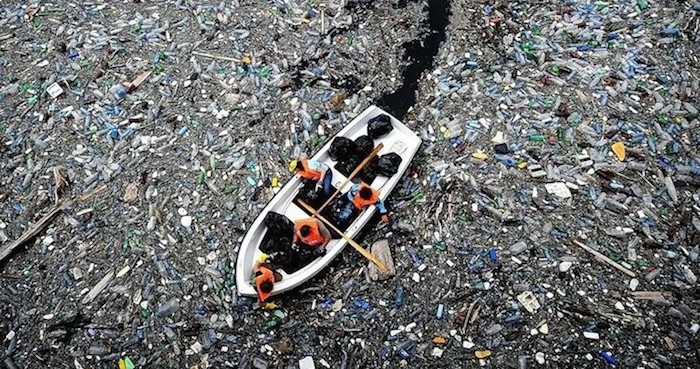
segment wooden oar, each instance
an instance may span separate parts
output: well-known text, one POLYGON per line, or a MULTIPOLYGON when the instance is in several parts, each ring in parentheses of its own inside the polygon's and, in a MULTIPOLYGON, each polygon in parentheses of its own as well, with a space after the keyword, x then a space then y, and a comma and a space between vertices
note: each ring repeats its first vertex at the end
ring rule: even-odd
POLYGON ((333 224, 324 217, 319 214, 318 212, 305 202, 303 200, 299 200, 299 202, 306 210, 310 212, 320 220, 339 234, 351 245, 366 258, 376 265, 380 269, 383 271, 386 270, 386 266, 382 262, 377 259, 360 245, 340 230, 333 224))
POLYGON ((334 199, 343 188, 346 185, 370 162, 373 157, 377 155, 379 151, 383 148, 383 144, 379 143, 372 151, 358 166, 336 190, 323 204, 317 211, 319 213, 334 199))

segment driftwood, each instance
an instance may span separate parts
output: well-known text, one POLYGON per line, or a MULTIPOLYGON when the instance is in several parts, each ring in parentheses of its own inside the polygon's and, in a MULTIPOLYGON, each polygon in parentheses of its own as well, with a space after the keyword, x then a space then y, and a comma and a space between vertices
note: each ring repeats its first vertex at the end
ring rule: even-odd
POLYGON ((145 72, 144 72, 131 82, 128 86, 128 91, 131 92, 137 89, 152 73, 152 71, 147 71, 145 72))
POLYGON ((390 248, 387 239, 381 240, 374 243, 371 248, 371 254, 373 255, 386 266, 386 270, 380 270, 377 266, 370 262, 368 265, 368 273, 372 281, 385 280, 396 274, 394 263, 390 248))
POLYGON ((54 206, 46 215, 25 231, 21 237, 13 242, 1 248, 0 249, 0 262, 2 261, 17 248, 33 238, 38 234, 59 214, 70 206, 72 202, 64 202, 63 204, 54 206))
POLYGON ((240 62, 240 59, 230 57, 214 55, 213 54, 205 53, 197 51, 192 51, 192 54, 198 56, 203 57, 220 60, 236 62, 240 62))
POLYGON ((653 300, 660 299, 664 298, 664 295, 668 295, 671 294, 665 291, 633 291, 635 292, 631 292, 631 294, 634 299, 641 300, 653 300))
MULTIPOLYGON (((64 202, 61 204, 57 204, 42 218, 24 232, 21 237, 9 244, 0 248, 0 263, 17 248, 21 246, 33 238, 49 225, 54 218, 63 211, 73 206, 74 202, 75 201, 69 200, 64 202)), ((82 202, 107 189, 107 185, 104 184, 87 194, 83 195, 78 198, 78 201, 82 202)), ((57 178, 56 182, 58 190, 59 182, 57 178)))
POLYGON ((622 272, 631 277, 636 277, 636 274, 632 271, 625 268, 621 265, 597 251, 582 243, 576 240, 571 241, 576 245, 582 248, 588 252, 594 255, 597 259, 610 265, 622 272))

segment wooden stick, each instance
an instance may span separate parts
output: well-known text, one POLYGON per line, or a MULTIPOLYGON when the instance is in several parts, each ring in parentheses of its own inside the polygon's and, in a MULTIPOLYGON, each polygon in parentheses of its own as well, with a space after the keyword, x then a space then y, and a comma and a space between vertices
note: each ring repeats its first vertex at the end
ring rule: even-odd
POLYGON ((571 240, 574 244, 582 248, 588 252, 594 255, 598 259, 612 266, 622 272, 631 277, 636 277, 636 274, 632 271, 623 267, 623 266, 614 261, 597 251, 582 243, 577 240, 571 240))
POLYGON ((377 155, 379 151, 383 148, 383 144, 379 143, 372 151, 358 166, 350 175, 323 204, 317 211, 319 213, 334 199, 343 188, 346 185, 370 162, 373 157, 377 155))
POLYGON ((53 167, 53 172, 55 184, 55 188, 54 192, 55 198, 55 205, 59 203, 59 193, 63 188, 68 186, 69 185, 67 180, 63 175, 60 170, 63 168, 58 167, 53 167))
POLYGON ((480 298, 477 298, 476 300, 471 303, 469 307, 463 323, 463 325, 461 329, 461 333, 464 334, 466 333, 466 329, 470 321, 470 318, 472 314, 472 312, 475 306, 480 302, 480 298))
POLYGON ((240 62, 240 60, 239 59, 223 56, 219 56, 201 52, 197 51, 192 51, 192 54, 198 56, 215 59, 229 61, 236 62, 240 62))
POLYGON ((95 195, 100 192, 108 188, 106 184, 104 184, 99 187, 95 189, 91 192, 87 194, 80 196, 79 199, 80 201, 84 201, 95 195))
POLYGON ((663 298, 665 293, 668 293, 665 291, 633 291, 635 292, 631 292, 632 297, 638 300, 654 300, 663 298))
MULTIPOLYGON (((22 245, 38 234, 43 229, 61 212, 66 209, 73 206, 74 201, 70 200, 63 202, 61 205, 57 204, 43 217, 32 226, 26 230, 22 236, 12 243, 0 248, 0 262, 5 258, 16 248, 22 245)), ((108 186, 104 184, 89 193, 79 197, 77 201, 84 201, 105 190, 108 186)))
POLYGON ((366 258, 373 263, 380 269, 385 272, 386 266, 360 245, 349 237, 345 233, 341 231, 333 224, 322 216, 314 209, 305 202, 303 200, 299 200, 299 202, 306 210, 310 212, 320 220, 339 234, 351 245, 366 258))
POLYGON ((324 35, 326 34, 325 29, 325 11, 326 5, 324 4, 320 4, 321 10, 321 34, 324 35))
POLYGON ((138 88, 152 73, 154 71, 151 70, 144 72, 131 82, 128 84, 128 88, 129 92, 131 92, 138 88))
POLYGON ((18 239, 12 243, 0 249, 0 262, 4 259, 16 248, 22 245, 34 237, 50 223, 56 215, 57 215, 70 206, 71 202, 69 201, 62 204, 54 206, 49 212, 36 223, 25 231, 25 233, 18 239))

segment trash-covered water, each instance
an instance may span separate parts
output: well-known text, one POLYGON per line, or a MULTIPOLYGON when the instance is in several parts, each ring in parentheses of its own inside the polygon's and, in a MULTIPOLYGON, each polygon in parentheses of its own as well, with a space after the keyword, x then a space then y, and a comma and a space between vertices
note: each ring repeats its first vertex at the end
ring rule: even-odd
POLYGON ((328 368, 459 367, 697 367, 698 295, 700 220, 698 111, 700 3, 659 1, 481 2, 467 1, 239 1, 155 0, 147 2, 6 2, 0 8, 0 335, 5 368, 66 367, 328 368), (392 260, 396 275, 381 278, 349 247, 328 270, 265 309, 236 294, 234 268, 240 239, 262 208, 288 177, 287 161, 303 152, 312 153, 372 102, 388 108, 425 140, 419 154, 388 202, 392 224, 373 224, 358 241, 367 248, 381 240, 375 251, 392 260))

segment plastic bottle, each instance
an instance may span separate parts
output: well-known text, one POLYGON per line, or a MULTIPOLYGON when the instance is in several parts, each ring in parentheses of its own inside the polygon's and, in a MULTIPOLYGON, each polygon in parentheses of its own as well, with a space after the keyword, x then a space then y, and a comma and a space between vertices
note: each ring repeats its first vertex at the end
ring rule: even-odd
POLYGON ((127 94, 127 90, 124 86, 120 84, 116 84, 110 88, 110 92, 114 95, 115 98, 120 100, 126 98, 127 94))
POLYGON ((454 120, 447 123, 447 128, 444 133, 444 137, 448 139, 457 137, 461 135, 463 131, 463 129, 461 125, 457 120, 454 120))
POLYGON ((444 306, 443 304, 439 304, 437 309, 436 316, 439 319, 441 319, 444 313, 444 306))
POLYGON ((492 249, 489 249, 488 254, 491 261, 491 262, 496 263, 498 262, 498 256, 496 251, 494 248, 490 248, 492 249))
POLYGON ((356 299, 355 298, 354 303, 355 306, 364 310, 368 310, 371 306, 370 302, 360 299, 356 299))
POLYGON ((509 167, 511 167, 515 166, 515 161, 512 157, 505 155, 500 154, 496 154, 494 157, 498 160, 502 162, 504 164, 509 167))
POLYGON ((422 261, 419 255, 415 252, 411 250, 407 250, 407 251, 411 257, 413 263, 415 267, 419 267, 422 263, 422 261))
POLYGON ((601 350, 600 349, 599 354, 606 362, 607 363, 611 365, 617 365, 618 363, 618 361, 613 357, 611 353, 601 350))
POLYGON ((408 340, 403 343, 397 348, 397 354, 403 359, 407 360, 411 358, 411 354, 410 352, 414 345, 413 341, 409 340, 408 340))
POLYGON ((680 29, 676 28, 666 28, 661 31, 661 35, 664 37, 676 37, 680 36, 680 29))
POLYGON ((686 280, 689 284, 695 284, 697 281, 697 277, 694 273, 688 266, 684 266, 683 268, 684 276, 686 280))
POLYGON ((650 281, 649 282, 655 279, 660 273, 661 269, 660 268, 656 268, 658 269, 655 269, 650 272, 644 277, 646 281, 650 281))
POLYGON ((273 328, 279 324, 279 320, 275 317, 272 317, 271 319, 266 322, 266 327, 269 329, 273 328))
POLYGON ((387 358, 389 357, 390 351, 389 347, 385 346, 382 346, 382 348, 380 348, 379 353, 380 357, 387 358))
POLYGON ((679 256, 678 255, 676 252, 669 250, 664 250, 664 256, 667 258, 672 259, 674 259, 679 256))
POLYGON ((399 285, 396 290, 395 303, 397 307, 401 307, 404 305, 405 299, 405 293, 403 285, 399 285))
POLYGON ((631 232, 634 231, 628 228, 616 227, 610 227, 606 229, 605 228, 605 233, 610 236, 615 237, 621 237, 631 232))
POLYGON ((156 315, 161 317, 164 316, 168 316, 178 311, 180 307, 179 303, 177 299, 171 299, 165 303, 156 311, 156 315))
POLYGON ((528 245, 524 241, 520 241, 510 246, 509 250, 512 255, 516 255, 521 253, 528 249, 528 245))

